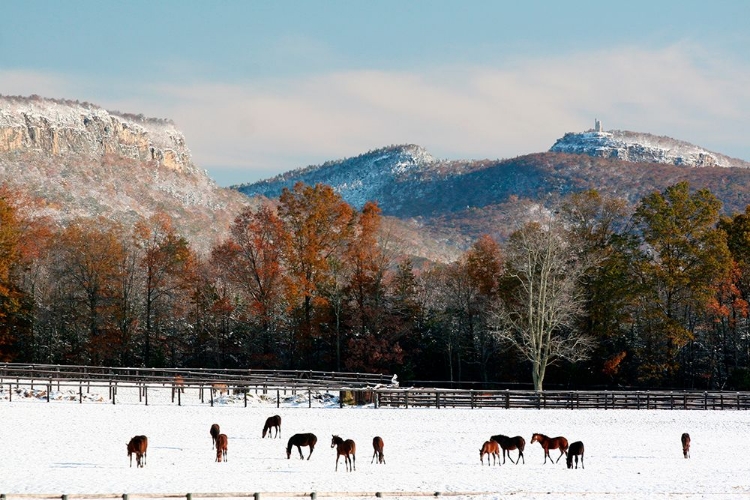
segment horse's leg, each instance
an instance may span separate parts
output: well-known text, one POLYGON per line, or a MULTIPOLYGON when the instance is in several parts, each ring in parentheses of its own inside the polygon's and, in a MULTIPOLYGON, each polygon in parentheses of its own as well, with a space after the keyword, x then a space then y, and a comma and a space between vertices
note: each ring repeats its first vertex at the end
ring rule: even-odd
POLYGON ((519 455, 516 461, 516 465, 522 458, 525 465, 525 459, 523 453, 519 447, 519 455))
POLYGON ((375 458, 377 454, 377 450, 374 450, 373 456, 371 462, 371 464, 374 463, 375 458))
POLYGON ((301 446, 299 445, 297 445, 298 451, 300 455, 300 459, 304 459, 304 458, 303 454, 301 450, 301 446))
MULTIPOLYGON (((507 450, 507 456, 510 461, 515 464, 517 463, 514 461, 513 460, 511 454, 510 456, 510 451, 512 450, 507 450)), ((505 455, 506 450, 504 449, 503 451, 505 455)), ((505 460, 502 462, 505 463, 505 460)))
POLYGON ((561 447, 560 450, 561 450, 560 455, 556 461, 555 462, 555 463, 559 462, 559 460, 563 455, 567 456, 567 452, 561 447))
POLYGON ((306 460, 309 460, 314 448, 314 445, 311 444, 309 447, 310 448, 310 452, 308 456, 308 459, 306 460))

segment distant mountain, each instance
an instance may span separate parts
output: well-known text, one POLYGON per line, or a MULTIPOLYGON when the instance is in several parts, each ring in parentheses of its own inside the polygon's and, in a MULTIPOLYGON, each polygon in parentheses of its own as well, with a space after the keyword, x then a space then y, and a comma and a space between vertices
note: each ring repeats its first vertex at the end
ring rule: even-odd
POLYGON ((689 143, 662 136, 657 136, 650 134, 616 130, 604 131, 597 119, 595 129, 580 133, 567 133, 553 145, 549 151, 578 154, 584 154, 597 157, 617 159, 631 162, 671 164, 677 166, 700 167, 750 168, 750 162, 715 153, 689 143))
POLYGON ((221 188, 194 164, 183 135, 171 121, 108 111, 92 104, 75 101, 46 99, 38 97, 16 97, 0 96, 0 181, 28 193, 46 202, 39 214, 49 216, 63 223, 73 218, 103 215, 128 224, 162 210, 172 217, 178 230, 199 250, 206 251, 214 241, 224 238, 234 217, 249 200, 232 190, 221 188))
POLYGON ((629 132, 591 132, 567 134, 555 144, 550 152, 532 154, 505 160, 475 160, 457 161, 437 160, 418 145, 391 146, 354 157, 292 171, 264 181, 233 187, 248 196, 262 195, 273 198, 298 181, 309 184, 322 183, 330 185, 354 206, 361 207, 366 200, 377 201, 385 215, 395 217, 448 246, 463 250, 484 232, 502 239, 540 203, 551 198, 589 189, 622 197, 634 204, 646 195, 685 180, 694 188, 708 188, 723 201, 726 214, 743 211, 750 198, 750 164, 671 139, 629 132))

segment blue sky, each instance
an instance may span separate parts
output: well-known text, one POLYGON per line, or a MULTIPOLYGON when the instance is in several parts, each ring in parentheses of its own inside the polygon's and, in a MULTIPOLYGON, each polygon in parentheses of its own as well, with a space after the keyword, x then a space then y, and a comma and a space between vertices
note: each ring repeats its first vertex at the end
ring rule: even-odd
POLYGON ((5 20, 0 28, 0 94, 41 96, 88 101, 109 109, 174 120, 185 135, 195 162, 222 185, 250 182, 291 169, 355 155, 392 144, 417 143, 441 159, 505 158, 546 150, 565 132, 589 129, 599 117, 606 128, 648 132, 684 140, 726 154, 750 161, 750 1, 516 1, 189 1, 77 1, 5 0, 0 9, 5 20))

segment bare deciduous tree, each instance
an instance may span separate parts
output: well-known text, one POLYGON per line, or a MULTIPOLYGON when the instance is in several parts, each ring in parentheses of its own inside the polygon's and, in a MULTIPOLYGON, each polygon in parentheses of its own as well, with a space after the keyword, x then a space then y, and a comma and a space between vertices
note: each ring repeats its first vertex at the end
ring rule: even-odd
POLYGON ((580 289, 581 278, 588 264, 560 224, 549 217, 541 222, 530 222, 512 234, 506 246, 507 269, 506 274, 510 291, 505 297, 497 302, 490 320, 494 334, 502 341, 507 342, 517 349, 532 365, 532 379, 535 391, 541 391, 546 369, 551 364, 560 359, 576 362, 586 359, 593 345, 592 339, 575 331, 575 319, 583 310, 584 299, 580 289))

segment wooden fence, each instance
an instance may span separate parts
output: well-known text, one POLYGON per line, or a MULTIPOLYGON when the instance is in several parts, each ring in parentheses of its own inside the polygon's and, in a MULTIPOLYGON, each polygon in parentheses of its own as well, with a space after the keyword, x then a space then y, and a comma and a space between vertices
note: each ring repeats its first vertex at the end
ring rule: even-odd
POLYGON ((392 375, 351 372, 335 372, 304 370, 221 369, 192 369, 100 367, 96 366, 0 363, 0 379, 49 380, 97 380, 111 382, 157 383, 172 384, 176 377, 180 377, 183 384, 197 386, 218 383, 234 386, 274 386, 314 388, 349 387, 371 387, 390 383, 392 375))
POLYGON ((477 390, 408 388, 410 389, 379 389, 375 391, 375 406, 408 408, 414 407, 453 408, 489 408, 566 409, 649 409, 708 410, 750 410, 750 392, 700 391, 547 391, 541 392, 514 390, 482 391, 477 390))
POLYGON ((59 495, 49 494, 32 494, 28 493, 10 494, 0 494, 0 500, 28 499, 33 500, 99 500, 110 499, 125 500, 148 499, 182 499, 186 500, 203 499, 222 499, 233 498, 244 499, 251 498, 258 500, 265 498, 309 498, 313 500, 320 498, 379 498, 396 497, 400 498, 421 497, 460 497, 495 495, 491 492, 433 492, 429 491, 413 492, 400 491, 390 492, 373 492, 261 492, 193 493, 146 493, 124 494, 63 494, 59 495))

